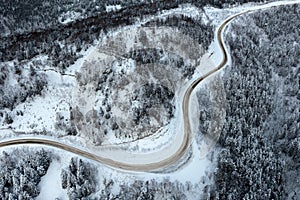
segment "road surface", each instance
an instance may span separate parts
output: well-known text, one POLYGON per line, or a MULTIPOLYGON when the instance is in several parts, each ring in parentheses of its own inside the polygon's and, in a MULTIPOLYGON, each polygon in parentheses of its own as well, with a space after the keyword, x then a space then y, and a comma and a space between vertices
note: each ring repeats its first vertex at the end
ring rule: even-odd
MULTIPOLYGON (((217 38, 219 46, 223 55, 221 63, 212 70, 200 77, 193 81, 187 89, 184 95, 182 106, 183 119, 184 127, 183 138, 181 143, 177 150, 171 155, 161 160, 155 162, 147 163, 127 163, 123 161, 118 160, 112 155, 109 157, 100 155, 101 153, 100 151, 98 155, 73 146, 65 144, 61 142, 55 140, 40 138, 29 137, 23 138, 8 139, 0 142, 0 148, 14 145, 35 144, 50 146, 64 150, 96 161, 106 165, 120 169, 136 171, 152 171, 162 169, 171 165, 175 163, 185 154, 187 150, 190 145, 191 137, 191 130, 189 116, 189 109, 190 97, 193 91, 198 84, 206 78, 216 72, 223 68, 226 64, 228 60, 228 56, 224 42, 222 36, 223 32, 225 28, 232 20, 241 15, 258 10, 263 8, 257 8, 255 9, 249 10, 239 13, 228 18, 221 24, 217 31, 217 38)), ((274 6, 283 5, 295 3, 296 2, 283 2, 274 6)), ((140 156, 146 156, 141 154, 140 156)), ((270 6, 265 8, 272 7, 270 6)))

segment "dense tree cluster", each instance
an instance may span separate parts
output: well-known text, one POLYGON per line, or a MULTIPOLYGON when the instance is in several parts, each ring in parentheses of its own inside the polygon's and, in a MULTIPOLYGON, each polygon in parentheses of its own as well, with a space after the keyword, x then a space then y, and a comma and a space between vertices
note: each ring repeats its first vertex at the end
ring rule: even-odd
POLYGON ((149 116, 149 110, 153 107, 157 107, 163 105, 163 107, 166 111, 167 114, 168 112, 168 118, 169 118, 173 117, 174 107, 174 106, 172 101, 174 97, 174 93, 167 88, 167 87, 157 84, 151 83, 147 83, 138 89, 134 91, 134 95, 131 101, 131 102, 136 101, 140 103, 141 104, 137 107, 133 107, 133 111, 134 119, 135 123, 138 124, 142 121, 147 121, 149 116))
MULTIPOLYGON (((64 131, 67 135, 77 135, 77 131, 72 117, 74 117, 73 114, 75 113, 71 112, 69 117, 64 116, 60 113, 56 113, 56 118, 55 129, 64 131)), ((72 109, 70 106, 70 110, 72 109)))
MULTIPOLYGON (((118 11, 113 14, 104 12, 100 12, 99 14, 91 14, 84 18, 70 23, 66 25, 57 24, 45 29, 33 28, 29 30, 32 32, 10 35, 1 37, 0 50, 0 57, 1 61, 14 60, 16 57, 18 60, 29 59, 39 54, 47 53, 53 61, 55 66, 62 60, 57 57, 59 55, 64 61, 64 65, 69 65, 68 61, 76 59, 79 55, 70 53, 70 48, 79 52, 82 49, 93 43, 94 40, 98 38, 101 33, 119 26, 129 25, 135 22, 137 17, 143 17, 144 15, 155 14, 158 10, 158 8, 163 9, 173 8, 178 6, 177 3, 170 2, 165 4, 155 3, 150 7, 145 4, 128 6, 118 11), (25 55, 22 52, 26 51, 31 52, 25 55), (58 41, 59 43, 65 45, 58 45, 58 41)), ((11 7, 5 7, 8 11, 11 7)), ((42 17, 38 20, 43 21, 42 17)))
POLYGON ((296 198, 300 196, 299 177, 299 140, 300 134, 299 129, 300 125, 299 112, 300 105, 299 92, 299 59, 300 54, 299 43, 299 30, 294 28, 299 26, 299 16, 300 10, 299 6, 283 6, 278 8, 273 8, 268 11, 257 12, 240 19, 239 23, 233 22, 226 37, 231 50, 232 66, 225 69, 224 81, 227 101, 226 120, 219 143, 223 148, 218 160, 218 170, 216 174, 216 182, 217 190, 214 195, 221 199, 277 199, 296 198))
POLYGON ((13 199, 17 199, 30 200, 38 196, 40 191, 38 185, 41 179, 46 173, 50 164, 51 160, 49 153, 43 150, 38 151, 26 150, 15 150, 10 153, 3 152, 0 158, 0 198, 4 200, 13 199))
POLYGON ((67 190, 68 197, 71 199, 88 199, 88 196, 94 192, 95 192, 96 186, 96 180, 95 176, 97 172, 96 168, 90 163, 85 162, 80 159, 76 157, 72 157, 68 168, 64 169, 61 174, 62 182, 62 188, 67 190))
POLYGON ((182 185, 178 182, 170 182, 172 181, 166 179, 161 182, 157 181, 153 179, 149 181, 136 181, 132 184, 128 185, 123 185, 119 186, 121 187, 120 193, 117 196, 118 199, 145 199, 149 200, 160 199, 167 199, 182 200, 187 199, 182 189, 183 189, 183 185, 182 185))
POLYGON ((0 64, 0 110, 6 108, 13 109, 15 106, 33 96, 37 95, 41 95, 42 90, 46 86, 47 82, 43 73, 35 71, 34 68, 30 68, 30 70, 24 70, 21 65, 15 64, 13 66, 9 66, 5 64, 0 64))
POLYGON ((202 45, 205 50, 207 50, 207 49, 210 44, 212 40, 214 35, 213 31, 213 27, 209 24, 205 25, 201 19, 194 19, 190 17, 182 15, 172 15, 165 18, 157 19, 149 22, 144 25, 145 26, 165 26, 176 27, 184 34, 189 36, 195 41, 202 45))
MULTIPOLYGON (((70 1, 66 0, 60 1, 49 1, 45 0, 39 1, 18 1, 20 0, 6 1, 2 0, 0 3, 0 13, 3 13, 0 22, 0 61, 7 61, 15 59, 21 60, 30 59, 41 54, 47 54, 52 62, 52 65, 62 70, 71 64, 80 57, 80 51, 86 48, 94 42, 101 34, 120 26, 129 25, 135 22, 137 18, 155 14, 161 10, 166 10, 176 8, 181 4, 186 3, 190 3, 201 7, 207 5, 211 5, 220 7, 225 3, 235 4, 235 1, 216 1, 212 0, 206 1, 181 0, 175 1, 171 0, 163 1, 120 1, 116 0, 102 1, 70 1), (79 13, 80 18, 67 24, 59 24, 58 17, 69 12, 79 13), (121 5, 121 9, 107 13, 105 7, 109 5, 121 5)), ((181 16, 177 17, 171 17, 164 21, 153 22, 158 25, 176 26, 185 33, 196 39, 206 47, 208 46, 213 36, 212 31, 212 27, 204 25, 188 17, 181 16), (198 32, 199 28, 203 31, 198 32)), ((247 0, 240 3, 249 1, 247 0)))
MULTIPOLYGON (((15 0, 8 1, 2 0, 0 3, 1 22, 0 20, 0 35, 13 34, 18 34, 47 28, 51 28, 51 26, 57 26, 59 22, 58 17, 62 15, 62 16, 69 11, 78 13, 80 15, 79 19, 85 18, 106 12, 106 6, 112 5, 119 5, 124 9, 134 7, 147 6, 158 9, 160 7, 164 7, 168 9, 173 6, 184 3, 192 3, 199 6, 211 5, 214 6, 221 7, 225 4, 236 4, 236 1, 232 0, 224 0, 220 1, 210 0, 203 1, 197 0, 182 0, 161 2, 158 0, 153 1, 153 0, 142 1, 134 0, 129 1, 111 0, 101 1, 99 0, 93 1, 55 0, 51 1, 45 0, 38 1, 30 0, 25 1, 15 0)), ((262 2, 257 0, 243 0, 238 3, 255 2, 262 2)), ((62 21, 66 21, 63 18, 62 21)))
MULTIPOLYGON (((130 51, 124 55, 123 56, 127 58, 130 58, 134 60, 139 64, 144 64, 142 65, 154 63, 163 65, 168 66, 174 67, 174 69, 179 70, 182 74, 184 78, 188 77, 188 78, 192 76, 195 70, 195 66, 190 65, 185 63, 184 58, 179 55, 177 55, 174 53, 165 51, 161 49, 151 48, 146 48, 142 49, 137 49, 130 51)), ((198 31, 201 32, 203 31, 198 31)))
POLYGON ((158 181, 154 179, 145 181, 137 180, 130 184, 124 184, 120 185, 120 191, 116 194, 112 193, 111 189, 114 184, 112 180, 109 181, 105 180, 104 183, 105 188, 101 191, 99 196, 95 197, 95 199, 104 199, 125 200, 129 199, 146 200, 151 200, 158 199, 167 200, 171 199, 176 200, 183 200, 187 199, 186 195, 184 194, 185 186, 177 181, 173 182, 165 178, 163 181, 158 181))
MULTIPOLYGON (((0 9, 1 17, 2 21, 0 23, 1 27, 3 27, 0 31, 0 35, 11 34, 18 34, 34 30, 38 30, 47 28, 51 28, 53 26, 57 26, 59 22, 59 16, 64 16, 65 13, 70 12, 75 12, 80 14, 80 19, 100 13, 105 12, 105 5, 115 5, 120 3, 120 1, 110 0, 104 2, 102 1, 85 1, 55 0, 51 1, 47 0, 36 1, 32 0, 22 1, 18 0, 6 1, 2 0, 4 1, 0 1, 0 9)), ((63 18, 61 21, 65 21, 63 18)))
POLYGON ((151 48, 147 48, 149 49, 136 49, 129 52, 124 55, 124 57, 133 59, 134 60, 138 63, 143 64, 155 63, 159 61, 163 56, 163 50, 159 49, 151 48))
MULTIPOLYGON (((212 119, 212 103, 210 99, 209 98, 209 91, 207 90, 201 90, 196 93, 199 105, 200 110, 199 113, 199 125, 198 130, 200 130, 202 135, 203 134, 205 135, 208 133, 210 122, 212 119)), ((196 140, 197 142, 197 138, 196 136, 196 140)))

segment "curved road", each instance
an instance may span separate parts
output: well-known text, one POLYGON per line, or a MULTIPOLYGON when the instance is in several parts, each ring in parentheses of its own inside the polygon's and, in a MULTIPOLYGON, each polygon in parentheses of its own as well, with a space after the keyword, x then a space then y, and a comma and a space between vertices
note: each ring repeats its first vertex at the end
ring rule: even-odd
MULTIPOLYGON (((235 18, 243 14, 258 10, 263 8, 258 8, 246 11, 232 16, 225 20, 217 30, 217 39, 223 55, 223 58, 220 64, 214 69, 192 82, 185 92, 182 105, 183 118, 184 122, 184 135, 183 140, 180 146, 176 152, 169 157, 161 161, 145 164, 131 164, 122 162, 108 158, 100 156, 72 146, 64 144, 60 142, 54 140, 38 138, 22 138, 10 139, 0 142, 0 147, 4 147, 13 145, 30 144, 34 144, 45 145, 54 147, 68 151, 76 154, 96 161, 109 166, 117 168, 126 170, 141 171, 151 171, 163 168, 171 165, 175 163, 183 156, 190 145, 190 140, 191 130, 189 118, 189 106, 190 98, 191 94, 195 88, 200 82, 206 78, 219 70, 224 67, 228 60, 228 55, 226 51, 224 42, 222 36, 223 31, 228 24, 235 18)), ((280 5, 291 4, 293 2, 286 2, 280 5)))

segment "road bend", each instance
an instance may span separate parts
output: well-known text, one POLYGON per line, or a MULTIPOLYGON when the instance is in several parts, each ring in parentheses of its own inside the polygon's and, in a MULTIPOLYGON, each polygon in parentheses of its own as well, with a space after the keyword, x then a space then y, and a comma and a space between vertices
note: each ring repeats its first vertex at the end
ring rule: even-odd
MULTIPOLYGON (((190 146, 191 136, 191 127, 189 117, 189 106, 190 98, 191 94, 198 84, 206 78, 216 72, 223 68, 226 64, 229 56, 226 51, 224 42, 222 36, 223 32, 226 27, 232 20, 241 15, 258 10, 264 9, 266 8, 257 8, 245 11, 227 18, 220 26, 217 31, 217 40, 222 52, 223 56, 221 63, 214 69, 202 76, 193 81, 187 89, 184 95, 182 104, 182 108, 184 128, 183 135, 184 133, 183 139, 178 149, 171 155, 163 160, 149 163, 144 163, 138 164, 132 163, 128 163, 112 159, 114 158, 113 154, 109 158, 89 152, 85 150, 69 145, 63 143, 55 140, 41 138, 37 138, 31 137, 10 139, 4 140, 0 142, 0 148, 9 146, 20 145, 35 144, 49 146, 61 149, 87 158, 98 162, 105 165, 119 169, 134 171, 153 171, 157 170, 162 169, 176 163, 186 152, 190 146)), ((280 4, 274 6, 282 5, 299 3, 299 1, 294 2, 283 2, 280 4)), ((145 155, 141 155, 142 157, 147 156, 145 155)), ((273 7, 271 5, 267 7, 273 7)))

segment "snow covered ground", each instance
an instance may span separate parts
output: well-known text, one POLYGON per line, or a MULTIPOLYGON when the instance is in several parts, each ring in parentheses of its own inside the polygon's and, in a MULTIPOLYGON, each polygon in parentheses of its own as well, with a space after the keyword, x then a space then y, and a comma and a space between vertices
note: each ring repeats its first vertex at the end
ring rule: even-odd
MULTIPOLYGON (((36 98, 32 101, 23 103, 17 106, 16 111, 23 110, 24 116, 16 116, 15 120, 11 126, 15 131, 26 132, 34 131, 50 133, 55 139, 62 136, 59 140, 74 145, 79 146, 85 150, 96 153, 98 155, 125 163, 134 164, 144 164, 158 162, 169 157, 178 150, 182 142, 184 129, 182 121, 182 110, 180 109, 183 98, 184 92, 191 82, 215 68, 221 61, 223 56, 215 37, 207 52, 201 57, 200 63, 190 81, 183 83, 177 90, 175 104, 178 108, 174 114, 177 117, 172 119, 169 125, 161 128, 154 134, 141 140, 116 145, 115 143, 122 143, 122 141, 113 138, 108 138, 108 142, 96 147, 84 138, 73 136, 66 136, 63 131, 58 131, 56 127, 58 112, 64 119, 67 127, 70 123, 70 107, 74 102, 73 94, 77 91, 76 84, 76 78, 72 76, 62 75, 53 71, 47 71, 48 87, 42 96, 36 98)), ((98 176, 111 176, 117 183, 130 183, 134 179, 153 179, 161 180, 167 176, 173 181, 177 180, 184 183, 188 181, 194 184, 198 183, 197 190, 202 190, 204 186, 212 182, 211 175, 215 167, 215 159, 217 154, 217 150, 212 148, 208 150, 199 149, 193 137, 191 141, 192 156, 184 166, 171 173, 163 173, 131 172, 113 169, 88 160, 99 166, 101 172, 98 176), (198 184, 202 179, 203 184, 198 184)), ((164 17, 176 13, 189 13, 189 16, 196 17, 203 17, 203 20, 211 20, 217 28, 228 16, 250 9, 265 8, 282 4, 282 2, 274 2, 270 4, 262 5, 246 4, 242 6, 225 9, 221 10, 209 7, 204 8, 206 15, 203 15, 197 8, 187 5, 182 6, 181 8, 169 11, 163 11, 158 17, 164 17)), ((53 160, 47 173, 42 179, 41 184, 41 195, 36 199, 52 199, 55 197, 66 199, 66 191, 62 190, 60 182, 60 171, 69 163, 65 162, 74 154, 64 153, 57 153, 60 155, 58 159, 53 160)), ((73 75, 80 73, 81 67, 85 61, 96 55, 97 47, 91 47, 85 53, 84 57, 78 60, 75 64, 68 68, 67 73, 73 75)), ((191 100, 190 111, 196 106, 195 95, 191 100)), ((127 33, 131 31, 132 26, 113 33, 116 35, 127 29, 127 33)), ((16 135, 6 130, 5 137, 11 137, 16 135)), ((191 113, 190 121, 193 121, 193 116, 197 115, 197 110, 191 113)), ((286 1, 286 4, 291 4, 300 1, 286 1)), ((192 124, 194 131, 198 123, 192 124)), ((128 71, 133 70, 130 68, 123 68, 128 71)), ((200 87, 196 89, 205 89, 205 87, 200 87)), ((209 81, 215 81, 212 77, 209 81)), ((116 185, 115 191, 119 190, 116 185)), ((147 20, 138 23, 145 23, 147 20)), ((177 52, 178 55, 183 52, 177 52)))
MULTIPOLYGON (((121 143, 111 137, 111 142, 104 143, 103 147, 95 147, 88 141, 83 138, 78 138, 71 136, 65 136, 63 140, 69 143, 71 141, 77 144, 82 144, 84 149, 88 149, 92 152, 99 152, 98 154, 104 157, 111 158, 127 163, 134 163, 138 164, 145 163, 157 162, 171 155, 178 150, 183 140, 184 130, 182 119, 181 103, 183 99, 184 92, 191 82, 200 76, 210 71, 220 62, 222 57, 216 41, 214 41, 210 47, 208 53, 204 54, 200 60, 200 64, 196 69, 195 73, 190 81, 178 86, 176 94, 175 103, 177 108, 174 114, 176 116, 167 127, 160 128, 157 133, 146 138, 121 145, 113 145, 114 142, 121 143)), ((24 111, 25 116, 17 118, 11 127, 16 131, 21 131, 28 132, 33 130, 37 132, 45 132, 50 133, 55 137, 59 137, 64 136, 63 130, 58 131, 56 127, 57 119, 57 113, 64 118, 67 127, 70 122, 70 107, 74 105, 74 100, 73 95, 76 90, 75 83, 75 77, 64 75, 63 76, 53 71, 47 71, 48 87, 41 97, 36 98, 31 102, 20 104, 16 109, 24 111)), ((172 14, 184 14, 189 13, 188 16, 195 18, 205 17, 204 21, 209 19, 196 7, 189 5, 184 5, 180 8, 169 11, 164 11, 156 18, 163 18, 172 14)), ((76 63, 68 68, 65 74, 73 74, 80 73, 80 69, 87 60, 94 57, 97 48, 91 46, 84 54, 83 58, 79 59, 76 63)), ((114 38, 122 38, 126 32, 133 34, 132 28, 136 29, 137 24, 116 32, 114 38)), ((168 46, 169 50, 181 55, 187 54, 180 49, 180 46, 168 46)), ((166 34, 173 30, 163 29, 158 29, 156 35, 166 34)), ((134 41, 131 42, 127 40, 129 50, 134 41)), ((151 41, 155 44, 159 44, 159 41, 151 41)), ((198 61, 189 60, 192 63, 197 63, 198 61)), ((199 47, 198 51, 201 51, 201 47, 199 47)), ((141 23, 145 23, 148 19, 141 23)), ((185 56, 187 60, 189 56, 185 56)), ((134 39, 134 36, 129 38, 134 39)))
POLYGON ((65 156, 64 155, 65 158, 60 158, 57 160, 54 158, 51 163, 46 175, 42 177, 40 184, 39 182, 40 189, 40 193, 36 200, 52 200, 56 198, 61 199, 68 199, 67 192, 66 190, 62 189, 61 178, 61 173, 62 169, 66 167, 68 163, 64 163, 63 160, 70 160, 70 158, 65 156))

